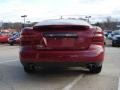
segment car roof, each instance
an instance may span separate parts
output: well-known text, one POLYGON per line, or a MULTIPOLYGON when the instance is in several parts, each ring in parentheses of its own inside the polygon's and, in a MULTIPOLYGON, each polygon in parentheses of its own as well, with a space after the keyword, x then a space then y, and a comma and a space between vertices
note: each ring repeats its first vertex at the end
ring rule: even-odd
POLYGON ((91 28, 92 25, 87 22, 83 20, 79 20, 65 19, 48 19, 50 20, 45 20, 40 22, 35 25, 36 26, 40 26, 53 25, 77 25, 90 26, 91 28))

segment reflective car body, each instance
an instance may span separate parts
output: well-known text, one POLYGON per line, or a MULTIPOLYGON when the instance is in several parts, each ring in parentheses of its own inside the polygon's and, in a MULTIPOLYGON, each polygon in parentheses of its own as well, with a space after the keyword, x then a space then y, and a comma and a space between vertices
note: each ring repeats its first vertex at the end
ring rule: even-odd
POLYGON ((112 38, 112 45, 113 47, 120 46, 120 30, 117 30, 113 32, 114 34, 112 38))
POLYGON ((113 47, 120 46, 120 35, 115 35, 112 40, 112 45, 113 47))
POLYGON ((8 42, 10 45, 19 44, 20 35, 21 34, 17 32, 17 33, 12 34, 8 39, 8 42))
POLYGON ((112 31, 108 36, 109 37, 107 38, 112 40, 115 35, 120 35, 120 30, 114 30, 116 31, 112 31))
POLYGON ((8 41, 9 35, 5 33, 1 32, 0 35, 0 43, 7 43, 8 41))
POLYGON ((103 61, 104 57, 104 37, 102 29, 98 27, 95 27, 86 22, 82 20, 73 20, 65 19, 63 20, 49 20, 43 21, 35 25, 34 27, 30 28, 24 28, 21 33, 20 44, 21 48, 20 49, 20 60, 23 65, 26 72, 32 71, 31 66, 33 67, 37 66, 46 67, 63 67, 80 66, 84 66, 90 69, 91 72, 98 73, 101 71, 103 61))

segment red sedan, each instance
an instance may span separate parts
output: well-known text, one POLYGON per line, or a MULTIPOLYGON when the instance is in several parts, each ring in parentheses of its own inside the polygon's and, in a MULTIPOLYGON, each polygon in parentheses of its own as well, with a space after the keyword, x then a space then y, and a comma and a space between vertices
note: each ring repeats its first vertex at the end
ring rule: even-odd
POLYGON ((20 52, 20 60, 24 67, 24 70, 28 73, 35 71, 35 70, 37 66, 44 67, 74 67, 83 66, 87 68, 88 68, 91 73, 100 73, 102 68, 102 65, 104 57, 104 50, 105 52, 104 45, 104 38, 103 31, 101 28, 93 26, 86 22, 82 20, 78 20, 64 19, 60 20, 56 19, 57 20, 49 20, 43 21, 37 24, 31 28, 24 28, 21 33, 20 44, 21 45, 20 52))
POLYGON ((7 43, 8 41, 9 35, 1 33, 0 34, 0 43, 7 43))

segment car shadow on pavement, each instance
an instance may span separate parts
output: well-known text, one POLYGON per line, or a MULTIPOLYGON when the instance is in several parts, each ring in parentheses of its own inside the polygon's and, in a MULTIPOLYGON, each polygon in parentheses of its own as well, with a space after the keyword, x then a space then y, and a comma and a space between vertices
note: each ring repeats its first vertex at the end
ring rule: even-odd
POLYGON ((88 70, 83 68, 77 67, 73 67, 75 68, 44 68, 40 69, 35 72, 30 74, 31 75, 38 75, 42 76, 49 75, 75 75, 86 74, 90 74, 88 70))

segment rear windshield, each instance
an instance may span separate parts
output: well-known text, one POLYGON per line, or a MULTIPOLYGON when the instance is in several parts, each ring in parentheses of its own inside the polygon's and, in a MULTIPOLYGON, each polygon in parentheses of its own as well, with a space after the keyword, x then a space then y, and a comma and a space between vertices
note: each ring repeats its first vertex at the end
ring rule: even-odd
POLYGON ((85 26, 75 25, 56 25, 58 26, 54 25, 50 25, 46 26, 34 26, 34 29, 39 30, 85 30, 89 28, 89 26, 85 26))

